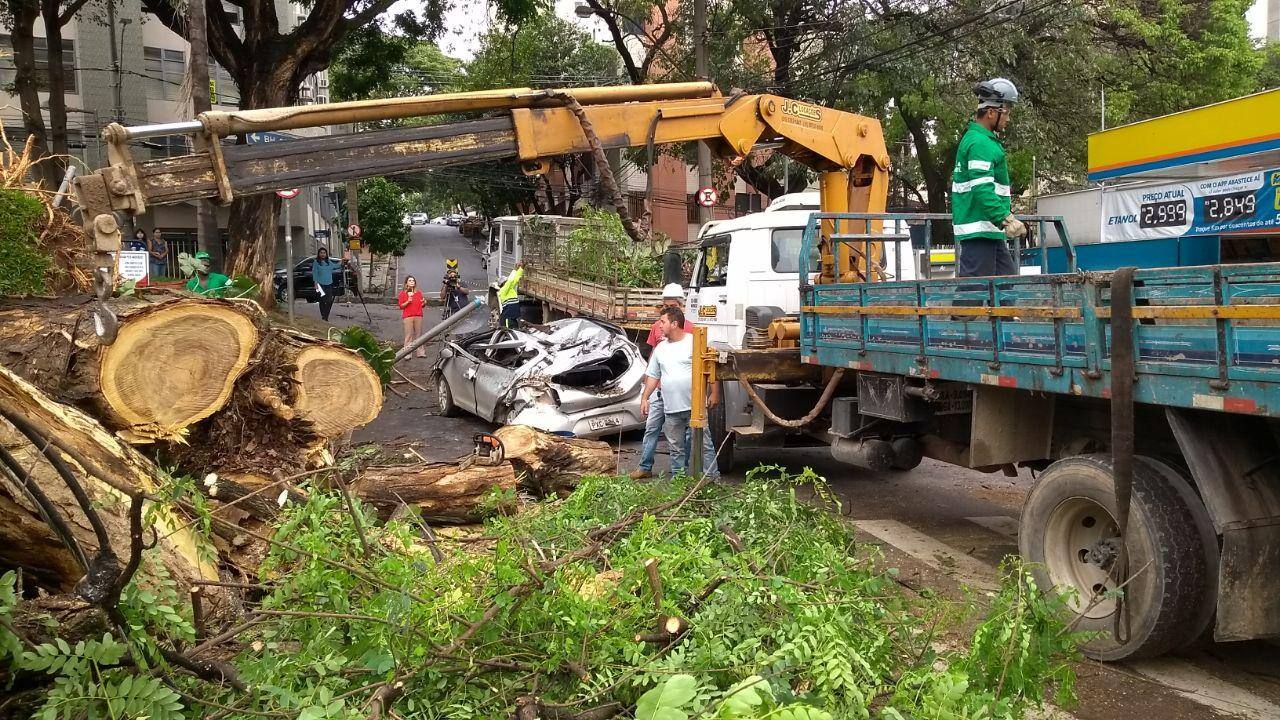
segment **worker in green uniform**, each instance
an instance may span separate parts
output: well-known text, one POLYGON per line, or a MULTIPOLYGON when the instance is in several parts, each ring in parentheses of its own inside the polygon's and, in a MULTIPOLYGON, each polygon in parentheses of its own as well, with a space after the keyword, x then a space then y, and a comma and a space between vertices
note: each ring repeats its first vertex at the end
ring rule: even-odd
POLYGON ((223 297, 226 289, 230 284, 230 280, 227 276, 211 271, 211 261, 209 253, 200 250, 193 257, 199 261, 196 272, 186 286, 188 291, 207 297, 223 297))
POLYGON ((520 302, 518 292, 518 285, 524 273, 524 263, 521 261, 516 263, 515 267, 498 291, 497 296, 501 308, 499 319, 499 327, 510 328, 515 328, 519 325, 520 311, 520 302))
POLYGON ((994 78, 974 85, 973 91, 978 99, 978 107, 957 149, 952 186, 952 212, 954 236, 959 250, 957 277, 1008 275, 1017 274, 1017 268, 1008 246, 1008 239, 1026 236, 1026 226, 1012 214, 1009 172, 1004 149, 997 135, 1008 126, 1012 106, 1018 101, 1018 91, 1012 82, 1004 78, 994 78))

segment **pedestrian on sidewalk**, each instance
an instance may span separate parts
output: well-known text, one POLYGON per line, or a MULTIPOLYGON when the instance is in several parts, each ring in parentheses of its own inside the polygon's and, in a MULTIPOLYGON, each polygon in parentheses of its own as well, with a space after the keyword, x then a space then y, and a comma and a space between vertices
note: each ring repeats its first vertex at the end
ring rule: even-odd
MULTIPOLYGON (((404 330, 404 348, 422 334, 424 298, 422 292, 418 288, 415 276, 409 275, 405 278, 403 287, 398 296, 398 304, 402 311, 404 330)), ((416 353, 416 357, 426 357, 423 347, 419 347, 416 353)))
MULTIPOLYGON (((641 479, 653 477, 653 470, 659 437, 662 433, 665 416, 661 390, 660 386, 651 394, 642 447, 641 458, 638 468, 629 474, 632 479, 641 479)), ((663 288, 662 308, 673 307, 683 310, 684 290, 678 283, 670 283, 663 288)), ((659 317, 653 324, 646 341, 652 352, 665 338, 662 328, 663 319, 659 317)), ((693 324, 686 319, 684 323, 684 331, 693 332, 693 324)))
POLYGON ((150 277, 152 282, 161 277, 167 276, 168 247, 158 230, 153 230, 146 242, 146 248, 149 254, 150 270, 150 277))
POLYGON ((340 268, 340 264, 330 258, 327 248, 319 247, 312 265, 312 279, 319 297, 319 307, 322 320, 328 323, 330 313, 334 300, 334 272, 340 268))
MULTIPOLYGON (((688 467, 693 370, 693 335, 686 331, 683 311, 674 307, 664 307, 660 314, 665 341, 654 348, 646 375, 646 384, 642 393, 641 412, 647 416, 650 409, 650 396, 661 385, 663 394, 664 414, 664 432, 670 451, 672 476, 687 473, 688 467)), ((714 448, 705 432, 703 450, 705 475, 714 477, 719 475, 714 448)), ((718 387, 713 386, 706 407, 713 407, 719 403, 718 387)))

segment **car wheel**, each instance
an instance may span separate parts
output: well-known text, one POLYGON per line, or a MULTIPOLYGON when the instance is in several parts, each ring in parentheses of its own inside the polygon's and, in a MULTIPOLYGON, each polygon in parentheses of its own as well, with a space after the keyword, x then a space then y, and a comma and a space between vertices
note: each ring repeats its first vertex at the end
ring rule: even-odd
POLYGON ((1072 617, 1081 616, 1075 629, 1095 634, 1082 648, 1085 656, 1107 661, 1158 655, 1194 641, 1205 630, 1206 585, 1217 581, 1208 561, 1195 509, 1157 467, 1140 459, 1134 463, 1130 517, 1125 544, 1130 576, 1121 593, 1111 568, 1118 531, 1114 518, 1115 503, 1111 456, 1105 454, 1066 458, 1053 463, 1041 475, 1024 504, 1020 522, 1019 549, 1040 588, 1058 588, 1072 617), (1121 638, 1116 636, 1117 618, 1122 624, 1121 638))
POLYGON ((458 409, 454 401, 449 384, 442 373, 437 374, 437 391, 438 415, 446 417, 454 417, 458 415, 458 409))

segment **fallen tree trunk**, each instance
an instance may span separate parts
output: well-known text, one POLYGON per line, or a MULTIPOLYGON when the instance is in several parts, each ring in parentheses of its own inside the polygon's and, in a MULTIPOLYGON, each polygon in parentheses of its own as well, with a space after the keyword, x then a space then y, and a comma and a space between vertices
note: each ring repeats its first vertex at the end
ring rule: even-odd
MULTIPOLYGON (((85 560, 102 549, 101 536, 118 556, 125 557, 131 544, 128 517, 130 506, 126 491, 154 492, 162 484, 161 474, 146 458, 81 411, 55 401, 5 368, 0 369, 0 567, 22 567, 31 581, 53 593, 71 592, 85 574, 85 560), (37 447, 23 431, 20 422, 43 437, 46 447, 37 447), (58 463, 74 477, 75 486, 59 474, 58 463)), ((154 508, 153 530, 158 543, 153 556, 182 587, 194 580, 218 580, 218 569, 196 533, 185 527, 185 520, 163 508, 154 508)))
POLYGON ((613 475, 618 473, 618 461, 610 445, 601 441, 557 436, 524 425, 509 425, 499 429, 493 434, 502 441, 505 459, 512 463, 523 487, 527 487, 542 496, 553 494, 566 494, 576 487, 580 479, 585 476, 613 475))
POLYGON ((119 320, 119 331, 113 345, 99 344, 88 312, 92 301, 84 298, 7 299, 0 306, 0 363, 58 401, 75 404, 133 443, 182 438, 188 427, 214 414, 227 402, 261 338, 252 306, 221 300, 163 296, 157 300, 132 298, 112 300, 108 303, 119 320))
POLYGON ((352 491, 365 502, 375 506, 384 520, 402 505, 417 507, 426 521, 460 523, 478 521, 512 505, 517 484, 516 474, 511 464, 505 462, 495 466, 474 465, 467 467, 449 463, 396 467, 373 467, 366 469, 352 487, 352 491))

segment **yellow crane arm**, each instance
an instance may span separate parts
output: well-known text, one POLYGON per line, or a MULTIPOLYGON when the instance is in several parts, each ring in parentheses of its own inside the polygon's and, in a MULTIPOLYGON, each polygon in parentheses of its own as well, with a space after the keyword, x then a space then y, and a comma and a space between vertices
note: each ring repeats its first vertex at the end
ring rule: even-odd
MULTIPOLYGON (((514 158, 527 174, 545 173, 555 157, 594 150, 580 122, 566 104, 566 95, 580 104, 603 148, 635 147, 701 140, 707 142, 717 156, 741 163, 755 147, 772 147, 819 172, 822 212, 884 212, 889 161, 880 123, 874 119, 772 95, 723 95, 709 82, 555 90, 509 89, 295 107, 204 113, 190 122, 130 127, 112 124, 103 131, 110 165, 76 180, 75 193, 100 252, 118 249, 119 235, 113 212, 143 213, 148 206, 208 198, 225 204, 240 196, 302 186, 422 171, 428 168, 514 158), (440 115, 451 119, 438 124, 367 129, 347 134, 291 138, 275 142, 223 144, 225 137, 357 123, 368 124, 440 115), (180 134, 193 135, 195 152, 185 156, 135 161, 128 146, 149 137, 180 134), (487 117, 453 121, 454 116, 487 112, 487 117)), ((823 244, 823 280, 868 277, 865 257, 830 252, 830 241, 823 244)))

